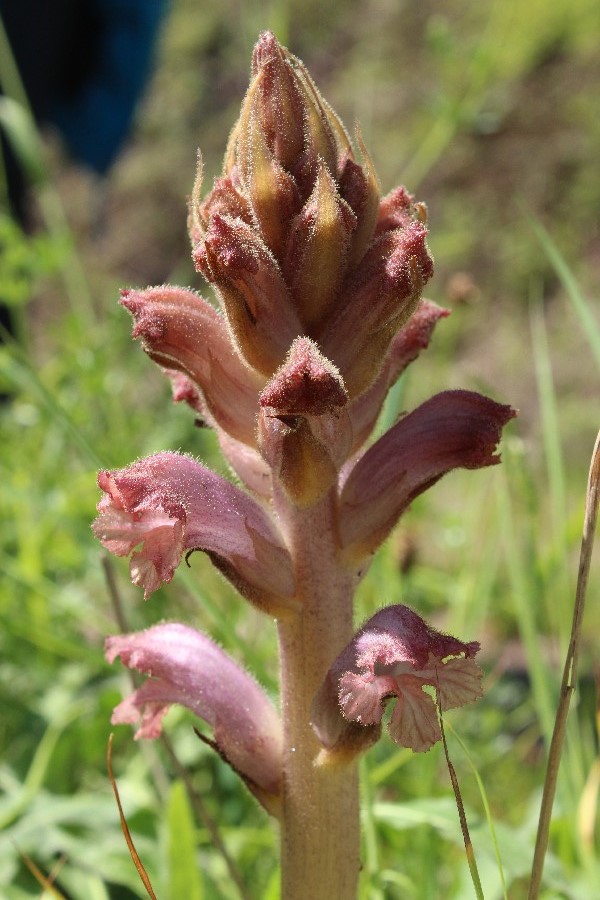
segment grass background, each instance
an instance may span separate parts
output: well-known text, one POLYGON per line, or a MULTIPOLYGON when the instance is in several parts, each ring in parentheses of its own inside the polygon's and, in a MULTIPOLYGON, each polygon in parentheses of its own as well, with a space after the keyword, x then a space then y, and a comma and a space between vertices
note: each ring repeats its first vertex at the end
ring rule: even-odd
MULTIPOLYGON (((127 148, 104 185, 66 164, 55 136, 46 138, 35 191, 39 230, 29 238, 0 216, 0 292, 17 310, 22 341, 0 347, 0 385, 13 395, 0 409, 0 707, 0 896, 12 900, 41 896, 20 852, 48 873, 55 870, 57 890, 78 900, 145 896, 123 842, 104 760, 111 710, 128 686, 122 670, 103 661, 103 638, 118 629, 97 545, 89 529, 98 497, 94 473, 161 449, 186 449, 219 468, 213 436, 195 428, 187 411, 171 405, 168 385, 130 339, 129 317, 115 304, 119 287, 169 281, 201 287, 190 261, 185 230, 185 201, 193 180, 196 147, 201 145, 211 183, 247 82, 251 49, 259 30, 268 27, 307 63, 321 89, 349 126, 358 118, 385 191, 402 182, 428 204, 436 274, 427 295, 454 310, 385 407, 386 421, 449 386, 479 389, 521 409, 503 442, 503 465, 493 470, 454 473, 416 502, 375 562, 358 595, 357 622, 385 603, 404 601, 464 640, 482 640, 486 700, 447 716, 450 751, 459 777, 486 898, 526 896, 545 760, 569 628, 588 463, 599 424, 600 325, 594 299, 600 272, 600 121, 598 114, 600 8, 594 0, 409 2, 340 0, 335 7, 311 0, 265 3, 173 1, 162 35, 156 66, 127 148)), ((129 728, 116 729, 113 763, 135 841, 160 898, 276 898, 278 889, 276 837, 270 823, 220 761, 193 735, 190 716, 173 709, 166 730, 197 792, 193 810, 167 746, 133 745, 129 728), (242 895, 210 830, 213 819, 246 887, 242 895)), ((385 737, 363 760, 364 832, 362 899, 473 897, 454 800, 440 746, 423 756, 399 749, 385 737)), ((543 897, 586 900, 599 895, 597 797, 599 782, 596 693, 599 574, 592 569, 579 692, 574 705, 555 810, 543 897)), ((113 566, 129 629, 165 618, 181 618, 209 632, 275 693, 277 672, 275 635, 196 553, 191 566, 144 605, 121 560, 113 566)), ((35 159, 36 137, 23 131, 35 159)))

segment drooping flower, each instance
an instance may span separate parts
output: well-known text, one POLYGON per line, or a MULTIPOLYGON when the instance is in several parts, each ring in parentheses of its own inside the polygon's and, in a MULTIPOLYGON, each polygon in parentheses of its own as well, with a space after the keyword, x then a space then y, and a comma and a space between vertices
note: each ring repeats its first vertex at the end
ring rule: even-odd
POLYGON ((312 710, 312 726, 325 749, 332 756, 351 756, 375 742, 379 737, 385 704, 392 698, 397 698, 389 725, 390 735, 395 742, 416 751, 426 751, 441 738, 436 703, 425 687, 432 687, 441 711, 464 705, 480 697, 482 672, 473 659, 479 648, 478 642, 466 643, 435 630, 411 609, 401 604, 383 608, 367 621, 333 663, 314 699, 312 710))
POLYGON ((280 793, 282 737, 278 714, 258 683, 209 638, 194 629, 178 623, 164 623, 136 633, 108 637, 106 643, 106 656, 110 663, 118 657, 128 667, 150 677, 114 709, 112 724, 139 723, 135 738, 155 738, 160 735, 164 716, 172 704, 184 705, 213 727, 217 750, 264 801, 272 800, 280 793))
POLYGON ((353 465, 340 492, 340 543, 356 558, 367 556, 380 545, 412 500, 454 468, 476 469, 496 464, 501 460, 495 452, 503 427, 516 413, 512 408, 470 391, 456 390, 437 394, 400 420, 353 465))
POLYGON ((98 504, 99 515, 92 528, 107 549, 119 556, 131 555, 131 581, 144 587, 146 597, 165 582, 169 582, 184 552, 197 549, 205 551, 214 563, 235 585, 241 593, 260 607, 275 611, 294 606, 295 580, 290 557, 272 519, 264 509, 247 494, 220 476, 185 455, 163 452, 139 461, 122 470, 100 472, 98 480, 105 495, 98 504))

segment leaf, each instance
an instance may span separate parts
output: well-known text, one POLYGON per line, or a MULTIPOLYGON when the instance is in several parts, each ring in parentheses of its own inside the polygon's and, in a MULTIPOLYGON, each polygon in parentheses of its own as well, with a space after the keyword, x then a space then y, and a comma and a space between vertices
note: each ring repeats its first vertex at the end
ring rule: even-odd
POLYGON ((196 849, 195 826, 185 787, 182 781, 176 781, 171 789, 167 806, 167 850, 168 896, 172 900, 177 900, 184 897, 188 900, 202 900, 205 896, 202 874, 198 866, 196 849))

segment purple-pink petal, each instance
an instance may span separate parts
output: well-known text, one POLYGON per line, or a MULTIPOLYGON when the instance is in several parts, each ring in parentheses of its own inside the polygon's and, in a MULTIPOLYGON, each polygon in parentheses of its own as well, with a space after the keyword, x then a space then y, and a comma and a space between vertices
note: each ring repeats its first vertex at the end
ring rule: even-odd
POLYGON ((160 735, 163 717, 173 703, 185 706, 213 727, 215 741, 222 754, 238 772, 268 793, 277 794, 280 788, 282 743, 281 728, 277 712, 259 684, 211 640, 200 632, 178 623, 164 623, 141 632, 109 637, 106 642, 106 655, 109 663, 119 657, 126 666, 151 677, 114 709, 112 720, 113 724, 141 722, 135 738, 154 738, 160 735))
POLYGON ((404 417, 365 453, 350 472, 342 491, 340 501, 340 534, 343 547, 353 546, 360 553, 371 553, 384 539, 413 499, 454 468, 474 469, 496 464, 500 459, 494 452, 500 439, 502 428, 515 414, 514 409, 473 392, 456 390, 438 394, 404 417))
POLYGON ((313 701, 312 724, 319 739, 327 750, 364 749, 378 736, 385 703, 392 697, 397 698, 388 729, 393 740, 416 751, 428 750, 441 736, 436 704, 423 689, 426 685, 434 688, 441 710, 463 705, 481 696, 481 671, 472 659, 480 648, 477 642, 466 643, 433 629, 415 612, 401 604, 383 609, 366 622, 334 662, 313 701), (364 747, 356 736, 356 724, 364 726, 364 747))
POLYGON ((162 583, 170 581, 184 552, 194 549, 207 551, 214 563, 258 604, 277 597, 282 605, 295 593, 295 581, 290 557, 276 526, 269 513, 246 493, 188 456, 169 452, 164 452, 138 461, 125 469, 99 472, 99 485, 105 493, 98 505, 99 515, 93 525, 94 531, 107 549, 119 556, 126 556, 134 551, 131 560, 132 581, 144 587, 146 597, 162 583))
POLYGON ((162 286, 140 290, 127 290, 122 292, 121 303, 132 315, 135 322, 132 337, 140 339, 147 354, 164 369, 179 371, 188 377, 194 387, 198 390, 215 426, 221 428, 238 440, 253 446, 259 392, 266 380, 241 360, 229 333, 225 319, 215 311, 209 303, 193 291, 173 286, 162 286))

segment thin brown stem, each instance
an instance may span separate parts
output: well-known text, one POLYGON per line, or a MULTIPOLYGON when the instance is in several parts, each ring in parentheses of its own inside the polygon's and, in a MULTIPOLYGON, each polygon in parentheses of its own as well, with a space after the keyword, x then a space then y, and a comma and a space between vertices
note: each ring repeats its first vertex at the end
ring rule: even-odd
POLYGON ((578 576, 570 640, 564 667, 559 701, 549 753, 528 896, 529 900, 537 900, 541 884, 545 857, 547 849, 552 811, 562 750, 566 729, 570 701, 576 685, 582 621, 600 499, 600 432, 597 437, 592 457, 588 481, 578 576))
POLYGON ((114 615, 117 623, 121 632, 125 633, 130 631, 126 616, 124 606, 115 576, 113 562, 107 553, 101 554, 101 563, 114 615))

